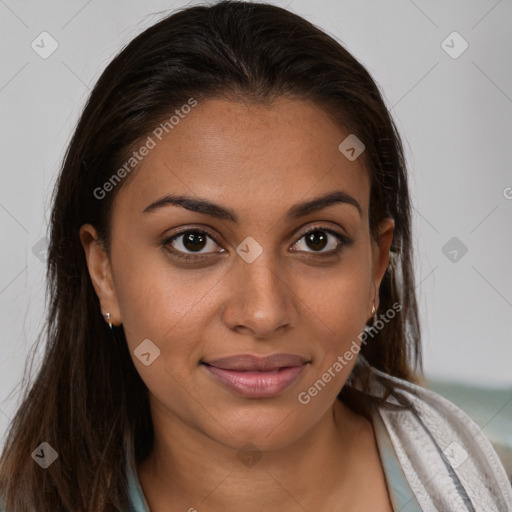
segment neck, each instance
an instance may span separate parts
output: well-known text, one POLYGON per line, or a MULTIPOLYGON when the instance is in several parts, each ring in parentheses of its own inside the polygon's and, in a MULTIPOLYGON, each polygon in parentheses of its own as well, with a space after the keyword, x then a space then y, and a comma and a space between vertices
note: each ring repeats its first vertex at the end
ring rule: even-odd
POLYGON ((371 426, 365 418, 356 414, 340 401, 336 401, 315 426, 294 442, 277 450, 261 452, 240 452, 225 446, 180 421, 162 417, 163 412, 152 409, 155 439, 151 455, 138 466, 139 479, 152 512, 176 510, 206 510, 213 512, 239 509, 242 502, 246 511, 270 509, 285 511, 300 509, 299 505, 308 510, 323 510, 335 503, 338 509, 348 508, 354 486, 361 475, 353 469, 357 466, 356 451, 371 426))

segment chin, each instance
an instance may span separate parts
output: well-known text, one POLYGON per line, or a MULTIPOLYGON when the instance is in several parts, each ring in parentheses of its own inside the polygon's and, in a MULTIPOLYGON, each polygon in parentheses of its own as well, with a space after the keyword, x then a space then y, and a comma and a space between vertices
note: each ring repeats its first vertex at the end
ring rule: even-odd
POLYGON ((223 416, 218 422, 226 428, 216 431, 221 437, 216 439, 222 444, 232 449, 238 450, 249 445, 261 451, 272 451, 282 449, 291 444, 307 431, 307 426, 297 422, 297 415, 292 410, 282 408, 280 412, 272 413, 265 413, 255 410, 251 413, 234 415, 230 418, 223 416))

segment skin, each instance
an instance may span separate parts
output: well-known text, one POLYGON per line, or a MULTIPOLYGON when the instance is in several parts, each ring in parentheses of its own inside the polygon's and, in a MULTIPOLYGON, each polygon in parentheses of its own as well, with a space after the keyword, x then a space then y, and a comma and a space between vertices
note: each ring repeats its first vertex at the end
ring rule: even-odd
POLYGON ((152 512, 186 510, 304 511, 392 511, 371 423, 336 399, 355 362, 355 357, 306 406, 298 401, 298 394, 308 389, 350 347, 378 304, 378 290, 387 266, 394 227, 393 219, 385 219, 380 225, 378 241, 370 238, 368 218, 370 183, 361 157, 350 162, 337 148, 349 134, 315 105, 301 100, 280 98, 270 106, 237 103, 218 99, 201 102, 143 160, 116 195, 113 206, 110 257, 106 254, 93 226, 85 225, 79 230, 89 270, 103 313, 110 311, 114 325, 123 324, 134 363, 148 389, 156 441, 151 455, 136 469, 152 512), (215 380, 198 362, 238 354, 268 355, 274 353, 300 354, 311 361, 294 384, 276 396, 259 400, 242 397, 215 380), (209 200, 236 212, 238 223, 170 205, 142 214, 146 207, 167 194, 183 194, 209 200), (337 203, 297 219, 285 218, 290 206, 340 189, 359 202, 361 213, 351 204, 337 203), (204 259, 181 260, 169 252, 169 247, 192 255, 196 246, 185 245, 183 236, 164 244, 180 228, 210 229, 205 243, 195 249, 204 259), (335 236, 322 232, 328 239, 324 247, 308 243, 300 228, 330 228, 352 240, 338 255, 325 255, 339 244, 335 236), (160 348, 160 355, 147 367, 132 352, 147 338, 160 348), (248 264, 235 250, 250 235, 264 250, 256 260, 248 264), (249 442, 261 457, 253 466, 245 465, 236 454, 249 442))

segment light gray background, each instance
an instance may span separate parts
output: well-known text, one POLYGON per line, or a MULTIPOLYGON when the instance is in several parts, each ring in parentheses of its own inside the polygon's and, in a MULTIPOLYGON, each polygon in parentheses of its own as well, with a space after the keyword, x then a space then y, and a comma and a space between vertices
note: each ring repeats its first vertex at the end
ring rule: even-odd
MULTIPOLYGON (((414 205, 417 291, 421 310, 426 376, 479 384, 512 387, 512 156, 511 147, 512 101, 512 4, 510 0, 446 1, 395 0, 385 1, 294 0, 274 3, 292 9, 339 39, 368 69, 381 88, 403 138, 407 154, 414 205), (455 30, 469 43, 468 49, 457 58, 450 57, 440 44, 455 30), (459 249, 454 263, 443 252, 443 247, 454 236, 469 249, 463 257, 459 249)), ((33 248, 46 234, 51 190, 69 138, 91 87, 110 60, 127 42, 172 9, 198 2, 166 1, 46 1, 0 0, 0 111, 1 115, 0 264, 0 433, 4 432, 17 404, 17 392, 11 393, 22 377, 24 363, 42 325, 44 303, 44 253, 34 254, 33 248), (58 50, 44 60, 30 46, 46 30, 58 43, 58 50)), ((454 52, 461 48, 460 41, 447 39, 454 52)))

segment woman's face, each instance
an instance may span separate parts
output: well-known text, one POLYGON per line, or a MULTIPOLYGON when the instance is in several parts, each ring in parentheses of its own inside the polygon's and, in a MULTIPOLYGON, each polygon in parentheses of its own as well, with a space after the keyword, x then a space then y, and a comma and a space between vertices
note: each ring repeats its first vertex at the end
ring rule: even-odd
POLYGON ((311 103, 281 98, 270 107, 215 100, 200 102, 161 141, 151 134, 155 144, 117 194, 113 205, 110 260, 97 244, 86 244, 96 234, 88 225, 81 230, 90 272, 104 312, 110 311, 114 324, 123 324, 134 365, 149 390, 154 422, 190 428, 236 450, 248 442, 262 449, 275 449, 289 444, 309 431, 332 407, 356 360, 337 359, 356 344, 366 321, 371 317, 372 303, 378 308, 378 287, 387 265, 394 223, 389 219, 382 223, 378 244, 371 241, 369 233, 369 180, 360 157, 350 162, 337 147, 351 134, 342 130, 321 110, 311 103), (285 353, 292 357, 277 358, 267 367, 243 356, 262 357, 285 353), (332 376, 317 392, 307 393, 326 371, 332 376), (303 206, 312 200, 338 194, 334 201, 303 206), (189 196, 190 202, 181 206, 164 198, 189 196))

